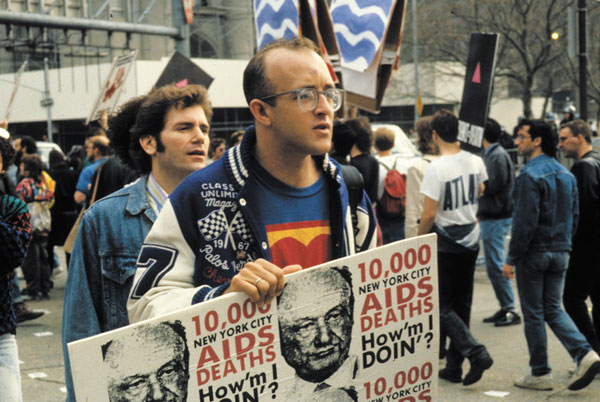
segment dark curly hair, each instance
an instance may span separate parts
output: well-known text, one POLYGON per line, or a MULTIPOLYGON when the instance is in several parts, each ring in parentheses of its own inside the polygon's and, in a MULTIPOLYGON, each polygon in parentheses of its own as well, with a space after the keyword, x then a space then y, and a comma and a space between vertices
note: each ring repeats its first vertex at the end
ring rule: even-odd
POLYGON ((0 137, 0 153, 2 157, 3 168, 4 170, 11 165, 14 159, 15 153, 14 149, 11 144, 9 140, 0 137))
POLYGON ((174 85, 169 85, 158 88, 153 88, 148 94, 131 99, 120 108, 118 113, 109 119, 110 136, 111 144, 119 158, 130 167, 137 170, 143 174, 151 172, 151 158, 142 148, 139 142, 140 138, 150 135, 156 138, 158 151, 162 152, 165 148, 160 138, 160 133, 164 127, 166 117, 171 108, 184 109, 199 104, 203 109, 209 123, 212 117, 212 108, 206 88, 200 85, 191 85, 179 88, 174 85))
POLYGON ((27 154, 22 157, 21 162, 24 166, 24 170, 28 172, 27 177, 32 178, 38 183, 40 183, 42 178, 43 164, 41 157, 38 155, 31 155, 27 154))

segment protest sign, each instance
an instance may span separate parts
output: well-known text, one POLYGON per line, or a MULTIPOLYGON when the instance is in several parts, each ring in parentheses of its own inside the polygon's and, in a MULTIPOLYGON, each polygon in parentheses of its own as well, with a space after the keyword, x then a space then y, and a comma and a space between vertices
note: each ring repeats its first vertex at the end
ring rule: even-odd
POLYGON ((89 115, 86 121, 86 126, 91 121, 99 120, 105 110, 110 114, 114 110, 117 105, 118 99, 121 93, 130 70, 134 63, 137 56, 137 49, 127 54, 115 57, 108 75, 89 115))
POLYGON ((330 7, 330 11, 341 56, 341 70, 348 104, 373 112, 378 113, 385 91, 390 80, 392 72, 397 66, 406 6, 406 0, 383 0, 362 5, 357 3, 343 0, 333 0, 330 7))
POLYGON ((16 74, 15 82, 9 100, 4 116, 7 120, 9 119, 12 108, 16 94, 19 88, 20 84, 21 77, 29 61, 25 60, 19 69, 16 74))
POLYGON ((257 42, 257 49, 261 48, 277 39, 297 37, 299 33, 299 13, 297 0, 254 0, 254 11, 257 42))
POLYGON ((269 305, 259 307, 241 293, 229 294, 176 312, 68 344, 76 398, 83 401, 138 400, 159 396, 159 400, 206 402, 213 401, 396 401, 409 402, 437 400, 439 323, 436 234, 409 239, 331 262, 286 277, 286 286, 281 296, 269 305))
POLYGON ((163 86, 173 84, 178 87, 182 87, 188 85, 202 85, 207 89, 209 88, 214 79, 194 62, 176 50, 172 55, 169 61, 156 82, 154 87, 159 88, 163 86))
POLYGON ((317 44, 328 67, 334 83, 341 83, 341 68, 339 55, 339 51, 333 29, 333 25, 326 2, 323 0, 299 0, 300 25, 299 30, 300 35, 311 40, 317 44))
POLYGON ((492 88, 498 35, 492 34, 472 33, 471 37, 467 62, 464 88, 459 115, 459 129, 458 140, 462 142, 463 148, 470 150, 477 150, 482 147, 483 133, 488 111, 492 88))

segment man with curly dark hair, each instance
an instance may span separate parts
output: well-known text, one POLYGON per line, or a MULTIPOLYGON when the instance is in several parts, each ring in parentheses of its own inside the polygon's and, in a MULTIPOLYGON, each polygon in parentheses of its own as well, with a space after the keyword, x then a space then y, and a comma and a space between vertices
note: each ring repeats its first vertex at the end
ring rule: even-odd
POLYGON ((208 151, 210 122, 212 115, 212 109, 206 88, 198 85, 182 87, 167 86, 151 90, 148 94, 132 99, 122 106, 118 113, 109 119, 112 146, 125 164, 139 171, 142 175, 136 182, 97 201, 86 211, 82 219, 69 266, 69 274, 65 289, 62 336, 68 394, 67 401, 74 401, 74 394, 66 343, 124 326, 129 323, 126 308, 126 303, 136 266, 136 262, 142 243, 168 196, 187 175, 205 166, 208 151))

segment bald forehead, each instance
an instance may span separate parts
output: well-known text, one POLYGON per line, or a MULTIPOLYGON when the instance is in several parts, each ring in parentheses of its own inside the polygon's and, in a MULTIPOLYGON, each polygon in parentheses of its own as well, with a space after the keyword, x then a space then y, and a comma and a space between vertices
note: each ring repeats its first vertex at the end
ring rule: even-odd
POLYGON ((121 356, 125 353, 134 355, 138 353, 142 355, 169 349, 176 354, 184 351, 184 341, 172 328, 167 325, 162 324, 158 325, 142 327, 124 337, 113 340, 106 353, 105 360, 109 362, 114 362, 114 359, 121 356))
POLYGON ((332 269, 309 272, 300 276, 296 279, 288 282, 281 296, 279 304, 283 307, 293 304, 297 304, 299 300, 305 300, 313 303, 319 299, 325 299, 337 295, 348 297, 350 293, 350 286, 340 273, 332 269), (314 294, 314 298, 309 296, 314 294))

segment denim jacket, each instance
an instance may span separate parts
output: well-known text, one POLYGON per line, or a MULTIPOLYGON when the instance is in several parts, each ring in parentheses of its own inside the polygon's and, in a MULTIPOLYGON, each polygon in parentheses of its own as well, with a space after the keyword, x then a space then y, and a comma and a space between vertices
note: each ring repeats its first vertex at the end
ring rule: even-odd
POLYGON ((515 203, 513 214, 513 225, 509 251, 506 263, 510 265, 518 265, 529 251, 544 251, 567 252, 571 251, 572 237, 576 230, 579 212, 577 186, 574 176, 554 159, 543 154, 529 161, 522 169, 520 174, 517 178, 513 195, 515 203))
POLYGON ((67 343, 121 327, 129 324, 126 308, 126 302, 136 268, 136 261, 140 248, 156 217, 155 211, 150 207, 146 187, 148 176, 145 175, 132 184, 94 203, 85 213, 82 219, 69 265, 68 278, 66 283, 63 313, 62 337, 65 366, 65 375, 68 393, 66 401, 75 401, 73 386, 67 349, 67 343))

